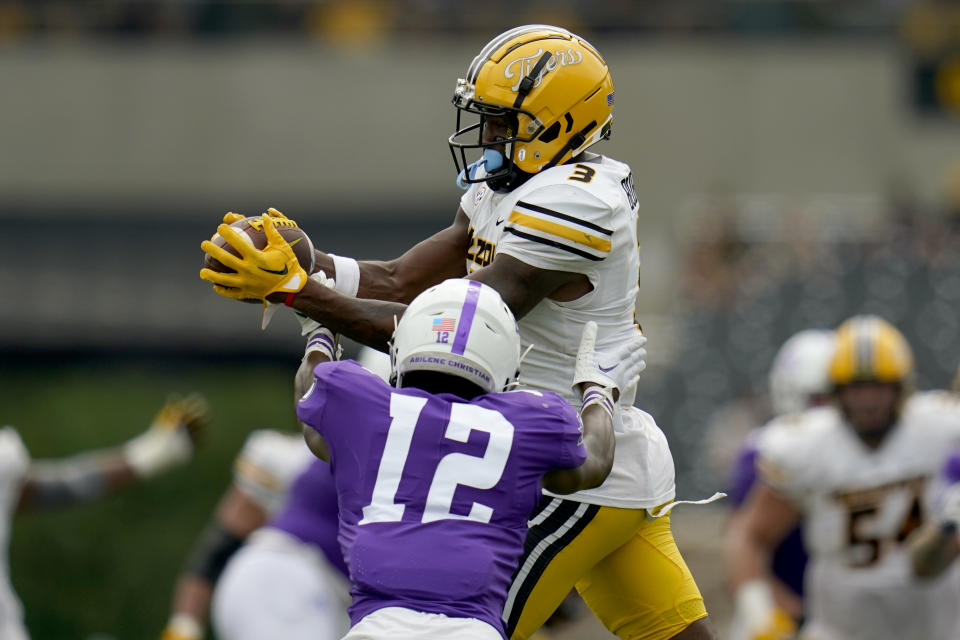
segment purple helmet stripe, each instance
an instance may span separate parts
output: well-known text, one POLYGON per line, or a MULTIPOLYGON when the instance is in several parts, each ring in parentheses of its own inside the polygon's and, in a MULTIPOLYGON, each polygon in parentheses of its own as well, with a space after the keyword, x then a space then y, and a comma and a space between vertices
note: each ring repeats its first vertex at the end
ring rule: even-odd
POLYGON ((452 354, 463 355, 472 324, 481 290, 481 283, 472 279, 468 284, 468 288, 457 326, 456 333, 451 352, 452 354))

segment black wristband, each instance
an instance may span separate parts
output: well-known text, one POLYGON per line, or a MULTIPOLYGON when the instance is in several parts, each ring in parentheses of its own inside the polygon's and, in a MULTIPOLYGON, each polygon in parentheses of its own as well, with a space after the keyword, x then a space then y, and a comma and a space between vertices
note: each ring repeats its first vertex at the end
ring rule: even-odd
POLYGON ((227 531, 219 522, 214 521, 207 525, 200 537, 195 543, 188 558, 186 565, 186 570, 193 574, 204 577, 214 584, 216 583, 230 557, 244 544, 244 540, 227 531))

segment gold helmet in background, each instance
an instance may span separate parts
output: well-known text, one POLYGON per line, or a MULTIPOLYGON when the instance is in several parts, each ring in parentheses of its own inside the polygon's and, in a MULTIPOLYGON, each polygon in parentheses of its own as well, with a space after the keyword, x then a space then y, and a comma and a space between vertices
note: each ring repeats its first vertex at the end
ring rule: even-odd
POLYGON ((526 25, 509 30, 490 41, 472 61, 465 77, 458 80, 453 100, 457 110, 457 127, 449 141, 455 164, 461 175, 460 183, 487 182, 496 190, 509 191, 540 171, 566 162, 598 141, 609 138, 614 98, 614 87, 606 62, 588 42, 565 29, 547 25, 526 25), (483 118, 504 118, 510 132, 506 138, 485 144, 482 140, 483 118), (467 152, 476 149, 484 156, 481 160, 468 165, 467 152), (479 120, 464 127, 461 117, 468 113, 479 120), (493 150, 494 146, 505 146, 507 152, 502 155, 493 150), (479 166, 485 167, 485 175, 474 177, 479 166))
POLYGON ((830 363, 828 376, 831 383, 836 387, 857 382, 901 383, 907 389, 912 385, 914 370, 914 361, 911 349, 903 335, 892 325, 878 316, 860 315, 846 320, 836 331, 836 349, 830 363))

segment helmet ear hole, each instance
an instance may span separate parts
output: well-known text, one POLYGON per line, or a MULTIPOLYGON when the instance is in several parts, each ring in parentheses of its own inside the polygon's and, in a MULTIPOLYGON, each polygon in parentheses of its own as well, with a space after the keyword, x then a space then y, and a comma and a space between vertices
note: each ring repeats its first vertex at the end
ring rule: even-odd
POLYGON ((539 136, 539 140, 545 143, 549 143, 556 139, 559 135, 561 126, 560 122, 556 122, 548 128, 539 136))
POLYGON ((564 114, 564 118, 566 123, 565 133, 569 133, 572 129, 574 121, 570 113, 568 112, 564 114))

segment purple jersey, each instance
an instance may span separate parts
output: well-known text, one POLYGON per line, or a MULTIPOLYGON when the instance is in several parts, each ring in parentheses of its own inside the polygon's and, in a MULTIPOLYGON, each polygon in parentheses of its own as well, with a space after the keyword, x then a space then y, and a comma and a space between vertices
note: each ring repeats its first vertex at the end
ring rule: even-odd
POLYGON ((347 570, 337 539, 338 533, 338 502, 330 465, 321 460, 317 459, 298 475, 289 489, 286 502, 282 510, 274 517, 269 526, 287 532, 305 543, 315 546, 321 550, 330 564, 346 576, 347 570))
POLYGON ((944 465, 941 472, 941 482, 945 485, 951 485, 960 483, 960 450, 959 450, 952 453, 944 465))
POLYGON ((502 631, 501 613, 512 573, 523 548, 528 516, 540 497, 540 478, 550 469, 578 467, 586 458, 579 415, 564 399, 553 393, 512 392, 480 395, 469 402, 450 394, 432 394, 416 388, 395 389, 352 361, 322 363, 315 368, 316 383, 298 404, 298 417, 323 435, 331 451, 331 463, 340 506, 340 543, 349 566, 353 600, 349 613, 354 624, 375 610, 393 605, 430 613, 479 619, 502 631))

